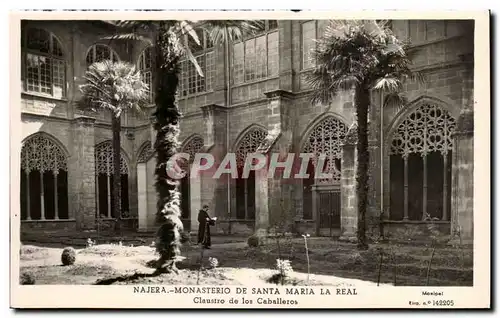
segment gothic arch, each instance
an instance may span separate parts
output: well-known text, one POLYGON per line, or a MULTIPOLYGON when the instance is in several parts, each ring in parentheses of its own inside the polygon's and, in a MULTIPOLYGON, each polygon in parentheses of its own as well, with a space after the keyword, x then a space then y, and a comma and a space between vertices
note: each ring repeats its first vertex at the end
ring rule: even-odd
POLYGON ((232 148, 236 155, 237 163, 240 168, 245 160, 247 154, 251 153, 255 153, 268 134, 268 131, 263 126, 256 124, 252 124, 242 131, 236 140, 232 148))
MULTIPOLYGON (((204 144, 204 140, 203 137, 196 133, 194 133, 192 134, 186 138, 184 140, 181 145, 181 150, 185 152, 187 147, 191 147, 191 144, 196 145, 200 145, 201 142, 201 146, 202 148, 204 144)), ((195 147, 198 148, 198 147, 199 146, 195 147)))
POLYGON ((137 158, 136 160, 137 164, 144 163, 148 162, 154 154, 155 152, 154 148, 151 145, 151 141, 147 140, 149 141, 144 142, 137 153, 137 158))
POLYGON ((313 129, 315 129, 319 123, 328 118, 332 117, 342 123, 348 128, 351 126, 352 122, 348 121, 345 117, 337 113, 331 112, 326 112, 319 115, 309 123, 309 125, 305 128, 300 141, 299 145, 299 149, 301 150, 303 149, 306 142, 313 129))
MULTIPOLYGON (((113 171, 114 167, 112 141, 108 140, 95 145, 95 168, 96 186, 97 206, 98 208, 96 212, 98 217, 116 218, 118 217, 112 209, 113 204, 113 200, 111 188, 113 183, 113 171)), ((129 217, 129 191, 128 187, 129 183, 129 176, 131 172, 128 159, 123 149, 120 150, 120 168, 121 178, 120 182, 121 188, 121 217, 129 217)))
POLYGON ((28 137, 23 141, 21 151, 21 189, 20 193, 21 209, 21 220, 55 220, 68 218, 68 160, 69 156, 65 148, 57 139, 46 133, 39 132, 28 137))
POLYGON ((54 143, 64 152, 65 156, 69 158, 70 157, 70 153, 61 141, 51 134, 50 134, 46 132, 41 131, 34 133, 24 138, 21 143, 23 145, 32 138, 36 137, 37 136, 41 136, 50 140, 54 143))
MULTIPOLYGON (((329 114, 317 118, 309 128, 303 138, 301 145, 300 151, 307 153, 325 154, 327 159, 326 166, 326 172, 333 173, 335 181, 340 181, 340 161, 342 154, 342 145, 347 134, 348 128, 344 121, 335 116, 329 114)), ((316 162, 313 158, 313 163, 315 166, 316 162)))
POLYGON ((402 107, 385 130, 384 132, 385 140, 385 146, 387 146, 390 142, 395 131, 405 119, 419 107, 426 104, 435 105, 444 110, 448 112, 453 118, 457 119, 460 113, 461 107, 453 106, 457 103, 444 102, 441 98, 429 95, 424 95, 419 97, 408 103, 408 105, 402 107))
MULTIPOLYGON (((96 167, 96 173, 104 172, 104 168, 103 166, 106 162, 108 156, 110 156, 109 160, 113 160, 112 153, 113 155, 112 140, 108 140, 95 145, 96 167), (98 152, 102 152, 100 159, 98 156, 98 152)), ((130 161, 126 153, 123 148, 121 148, 120 155, 120 163, 121 169, 122 174, 130 174, 130 167, 129 163, 130 161)), ((114 163, 110 162, 111 166, 110 167, 111 170, 114 163)), ((112 169, 111 172, 112 175, 112 169)))
POLYGON ((400 111, 386 131, 384 147, 384 207, 389 210, 389 217, 393 220, 423 220, 430 217, 447 222, 449 218, 451 173, 451 153, 453 149, 452 135, 456 126, 456 114, 459 110, 437 99, 424 96, 417 99, 400 111))

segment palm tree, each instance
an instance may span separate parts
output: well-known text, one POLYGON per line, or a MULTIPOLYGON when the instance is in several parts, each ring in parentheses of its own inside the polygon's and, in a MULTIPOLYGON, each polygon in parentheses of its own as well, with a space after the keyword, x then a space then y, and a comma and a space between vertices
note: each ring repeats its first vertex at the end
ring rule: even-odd
POLYGON ((93 111, 106 111, 111 113, 112 123, 112 128, 113 168, 113 178, 112 193, 114 202, 112 208, 118 220, 117 224, 120 228, 121 212, 121 192, 120 155, 121 147, 120 142, 121 120, 121 114, 129 108, 138 112, 142 112, 142 107, 147 103, 148 95, 147 91, 148 87, 141 79, 140 72, 131 64, 124 62, 114 62, 107 60, 101 62, 97 62, 91 65, 86 72, 83 78, 85 82, 80 87, 83 96, 79 103, 80 108, 93 111))
POLYGON ((156 106, 154 127, 157 132, 155 144, 156 158, 156 166, 155 170, 156 180, 155 186, 158 194, 157 213, 158 219, 162 224, 158 230, 156 248, 161 257, 157 263, 158 269, 164 267, 168 271, 176 271, 176 263, 180 254, 181 239, 180 234, 184 229, 181 221, 179 182, 171 178, 167 172, 167 162, 177 151, 179 147, 179 122, 181 115, 177 103, 177 93, 179 78, 180 61, 185 57, 192 62, 202 77, 203 73, 190 49, 188 38, 192 38, 199 46, 200 42, 194 28, 201 27, 210 31, 210 36, 215 45, 233 38, 241 38, 242 32, 237 26, 252 29, 252 23, 241 21, 204 21, 196 22, 169 20, 167 21, 121 21, 114 23, 121 27, 128 28, 131 33, 114 36, 115 38, 132 40, 149 41, 146 37, 140 34, 141 30, 154 34, 155 38, 153 42, 156 54, 156 61, 155 102, 156 106))
POLYGON ((403 88, 403 82, 407 79, 422 79, 419 74, 411 70, 411 58, 407 55, 408 44, 398 40, 390 28, 390 24, 386 21, 362 20, 331 20, 328 24, 313 53, 316 63, 314 70, 308 77, 308 81, 313 90, 312 103, 330 104, 335 96, 340 91, 354 91, 354 99, 357 121, 357 165, 356 178, 357 184, 358 224, 357 237, 359 250, 368 248, 366 236, 366 223, 365 219, 367 204, 369 158, 368 145, 368 113, 372 91, 384 91, 384 105, 391 104, 405 105, 407 99, 400 93, 403 88))

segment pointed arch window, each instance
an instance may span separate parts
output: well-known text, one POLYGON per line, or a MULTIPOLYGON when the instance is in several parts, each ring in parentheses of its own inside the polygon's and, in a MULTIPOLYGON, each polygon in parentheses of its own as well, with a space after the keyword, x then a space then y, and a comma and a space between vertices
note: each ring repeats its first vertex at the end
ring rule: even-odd
MULTIPOLYGON (((95 165, 97 201, 97 216, 105 218, 117 218, 112 209, 114 203, 112 193, 114 163, 113 156, 113 150, 111 141, 107 141, 100 144, 95 147, 95 165)), ((120 182, 121 190, 121 205, 122 217, 129 217, 129 197, 128 184, 129 168, 122 152, 120 155, 120 168, 121 178, 120 182)))
POLYGON ((37 28, 26 28, 22 34, 22 48, 23 70, 24 75, 23 88, 26 92, 38 93, 58 98, 64 98, 66 95, 66 64, 61 42, 56 37, 53 33, 37 28))
POLYGON ((238 172, 238 177, 236 181, 236 218, 244 220, 255 220, 255 171, 251 170, 248 178, 243 178, 242 175, 247 155, 250 154, 255 153, 268 134, 267 131, 261 128, 251 128, 239 142, 236 148, 236 157, 238 172))
POLYGON ((452 134, 456 126, 455 119, 446 111, 434 104, 423 104, 410 113, 398 127, 392 137, 389 153, 390 157, 390 220, 407 220, 420 221, 430 218, 436 220, 449 221, 449 209, 451 202, 451 192, 449 188, 451 181, 451 156, 453 145, 452 134))
POLYGON ((189 162, 183 162, 183 168, 187 171, 186 175, 182 178, 180 182, 181 200, 181 218, 184 224, 184 228, 187 229, 191 228, 190 221, 191 223, 191 203, 192 199, 191 186, 190 172, 189 165, 193 163, 195 155, 202 150, 204 145, 204 141, 202 137, 198 136, 194 136, 194 137, 190 139, 184 147, 181 152, 189 154, 189 162))
POLYGON ((21 155, 21 220, 49 220, 68 219, 68 196, 67 167, 67 157, 65 153, 57 143, 50 138, 42 134, 36 134, 28 139, 22 146, 21 155))
POLYGON ((138 68, 141 73, 141 77, 142 81, 148 85, 149 98, 149 102, 152 103, 154 102, 153 87, 153 71, 152 73, 153 65, 153 60, 152 56, 153 52, 151 45, 145 49, 143 51, 139 57, 138 64, 138 68))
POLYGON ((312 208, 313 204, 312 187, 316 184, 340 184, 341 168, 342 146, 348 130, 347 126, 339 120, 333 117, 327 117, 318 123, 309 134, 303 147, 303 152, 314 154, 313 158, 309 161, 307 171, 309 178, 303 180, 303 218, 307 220, 312 220, 314 212, 312 208), (332 179, 323 179, 315 180, 315 173, 318 160, 320 155, 325 157, 325 161, 323 165, 323 172, 334 175, 332 179))
POLYGON ((105 60, 111 60, 112 62, 116 62, 120 60, 117 53, 112 49, 108 46, 103 44, 93 44, 89 49, 86 56, 86 63, 88 68, 91 64, 98 62, 101 62, 105 60))

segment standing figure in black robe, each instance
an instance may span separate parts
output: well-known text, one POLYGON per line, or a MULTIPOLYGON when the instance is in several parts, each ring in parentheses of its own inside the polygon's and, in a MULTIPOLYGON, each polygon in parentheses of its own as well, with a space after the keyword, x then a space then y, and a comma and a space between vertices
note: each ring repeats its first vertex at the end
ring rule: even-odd
POLYGON ((204 205, 202 209, 199 211, 198 218, 199 225, 198 234, 198 244, 202 244, 203 248, 205 248, 209 249, 211 245, 210 225, 213 225, 214 222, 210 217, 208 213, 208 209, 209 209, 208 205, 204 205))

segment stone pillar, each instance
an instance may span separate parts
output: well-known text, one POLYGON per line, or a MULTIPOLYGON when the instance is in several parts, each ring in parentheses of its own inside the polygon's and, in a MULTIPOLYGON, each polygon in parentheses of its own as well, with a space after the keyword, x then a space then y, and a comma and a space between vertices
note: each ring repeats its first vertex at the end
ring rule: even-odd
MULTIPOLYGON (((227 145, 228 141, 227 131, 228 117, 228 108, 214 104, 201 107, 203 113, 205 125, 204 148, 199 152, 212 154, 215 158, 215 162, 212 168, 206 171, 201 172, 200 176, 201 182, 201 206, 207 204, 213 212, 219 219, 218 226, 223 224, 224 221, 228 222, 231 217, 230 198, 230 187, 228 186, 232 180, 229 174, 224 174, 218 179, 214 179, 213 176, 216 170, 228 151, 227 145)), ((197 232, 197 228, 191 230, 197 232)), ((192 222, 193 226, 197 222, 192 222)), ((216 231, 221 230, 218 227, 216 231)))
POLYGON ((148 213, 148 207, 147 184, 147 167, 146 163, 139 163, 137 166, 137 186, 138 208, 138 231, 141 232, 147 231, 148 227, 147 219, 148 213))
POLYGON ((356 187, 356 155, 357 133, 357 126, 355 122, 349 129, 345 139, 342 151, 341 168, 341 233, 340 240, 355 242, 357 241, 357 231, 358 213, 356 187))
POLYGON ((87 117, 78 117, 73 120, 73 144, 72 155, 69 164, 69 188, 70 194, 69 199, 70 205, 70 218, 76 218, 76 225, 79 230, 89 230, 95 228, 96 200, 95 169, 94 142, 95 144, 94 133, 95 118, 87 117))
POLYGON ((451 237, 450 244, 462 244, 467 245, 473 243, 474 229, 474 220, 473 216, 474 200, 474 177, 473 173, 474 167, 474 117, 473 110, 469 108, 464 108, 461 113, 457 121, 457 125, 453 135, 454 147, 452 157, 452 179, 451 183, 452 187, 451 210, 451 237))
POLYGON ((381 179, 381 167, 382 163, 381 156, 381 126, 380 128, 381 111, 383 108, 383 93, 373 93, 371 96, 371 103, 369 111, 368 138, 369 163, 368 178, 368 184, 366 220, 366 224, 367 236, 371 236, 377 238, 381 235, 379 226, 381 221, 381 200, 382 194, 381 179))
MULTIPOLYGON (((264 179, 262 175, 259 176, 260 182, 257 186, 267 190, 267 205, 263 202, 262 198, 257 199, 255 204, 262 203, 262 205, 256 207, 256 213, 260 214, 255 217, 260 220, 256 224, 256 230, 259 234, 266 233, 270 228, 279 224, 283 227, 282 231, 292 232, 294 228, 295 207, 294 206, 293 188, 290 184, 291 179, 283 179, 280 171, 277 168, 274 178, 270 178, 264 179), (267 182, 267 187, 260 184, 267 182)), ((291 92, 282 90, 277 90, 264 93, 268 99, 269 116, 268 119, 268 135, 259 148, 258 152, 265 154, 270 161, 272 153, 279 153, 284 162, 291 148, 293 140, 294 121, 295 117, 291 106, 293 94, 291 92)))

